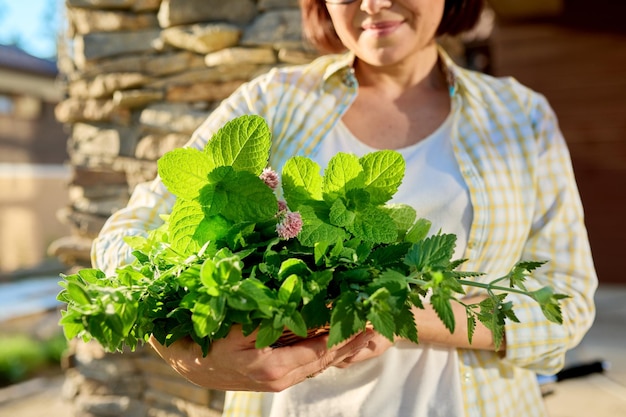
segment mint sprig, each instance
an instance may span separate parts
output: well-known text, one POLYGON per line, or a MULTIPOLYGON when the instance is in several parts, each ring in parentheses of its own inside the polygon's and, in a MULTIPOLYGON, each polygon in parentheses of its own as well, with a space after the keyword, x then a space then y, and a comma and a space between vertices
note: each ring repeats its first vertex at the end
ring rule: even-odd
POLYGON ((508 293, 522 293, 537 302, 548 319, 559 324, 562 320, 559 301, 566 296, 547 288, 529 292, 524 281, 543 262, 521 261, 505 276, 487 283, 471 280, 482 273, 458 271, 464 260, 452 260, 457 236, 446 234, 429 235, 430 221, 418 217, 413 207, 389 203, 403 180, 405 164, 401 154, 389 150, 373 152, 362 157, 341 153, 332 158, 324 172, 310 159, 298 155, 287 160, 281 174, 283 202, 274 190, 274 173, 267 168, 272 137, 265 121, 259 116, 242 116, 229 122, 213 136, 203 150, 183 148, 166 153, 158 162, 158 173, 166 187, 178 198, 170 213, 163 215, 164 225, 143 235, 125 238, 136 259, 109 276, 94 268, 63 276, 59 299, 68 305, 60 321, 67 338, 95 339, 109 351, 121 351, 125 345, 133 349, 153 336, 166 346, 181 338, 190 336, 207 354, 213 341, 226 336, 234 324, 241 324, 245 335, 258 330, 256 344, 258 348, 279 344, 287 330, 301 338, 312 328, 328 326, 330 347, 371 326, 390 341, 399 336, 418 343, 418 336, 412 308, 423 308, 427 295, 439 318, 451 332, 456 326, 451 303, 459 303, 466 308, 470 342, 478 320, 493 332, 496 348, 501 346, 506 320, 517 321, 513 304, 505 299, 508 293), (479 287, 487 296, 481 303, 464 304, 465 287, 479 287))

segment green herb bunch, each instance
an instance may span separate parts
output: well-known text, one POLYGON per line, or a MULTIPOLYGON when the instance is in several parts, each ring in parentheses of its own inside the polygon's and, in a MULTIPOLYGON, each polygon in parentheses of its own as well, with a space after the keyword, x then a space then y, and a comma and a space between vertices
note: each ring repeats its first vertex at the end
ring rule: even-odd
POLYGON ((226 336, 234 324, 240 324, 245 335, 258 331, 255 345, 260 348, 279 344, 286 331, 305 338, 310 330, 328 326, 330 347, 371 326, 391 341, 397 336, 419 342, 412 308, 422 308, 427 292, 440 319, 451 332, 455 329, 452 301, 465 305, 468 322, 468 337, 471 342, 477 320, 493 331, 497 349, 502 344, 505 319, 517 321, 511 302, 505 299, 509 292, 523 293, 536 300, 550 321, 562 323, 559 300, 566 296, 554 293, 549 286, 533 292, 524 288, 525 277, 544 262, 520 262, 508 274, 487 284, 470 280, 482 273, 458 271, 464 260, 452 260, 457 236, 450 234, 429 234, 430 221, 418 217, 414 209, 404 204, 388 204, 403 180, 405 164, 401 154, 388 150, 373 152, 362 157, 341 153, 332 158, 321 176, 320 167, 309 158, 299 156, 288 159, 281 173, 282 193, 278 195, 278 175, 267 167, 272 136, 265 121, 259 116, 241 116, 225 124, 201 150, 186 148, 170 151, 158 160, 158 173, 167 189, 178 198, 161 226, 145 235, 125 238, 136 260, 108 276, 98 269, 84 269, 73 275, 64 275, 58 299, 68 305, 60 321, 67 338, 95 339, 109 351, 121 351, 126 345, 133 350, 152 335, 165 346, 189 336, 208 354, 212 341, 226 336), (477 304, 464 304, 465 285, 483 288, 488 298, 477 304))

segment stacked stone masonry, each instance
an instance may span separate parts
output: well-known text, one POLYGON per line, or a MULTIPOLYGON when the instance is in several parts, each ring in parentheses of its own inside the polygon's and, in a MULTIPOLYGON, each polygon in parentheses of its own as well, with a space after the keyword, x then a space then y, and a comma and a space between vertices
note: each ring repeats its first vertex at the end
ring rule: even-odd
MULTIPOLYGON (((309 62, 317 55, 303 42, 298 2, 293 0, 66 0, 66 13, 69 24, 68 40, 72 51, 60 65, 67 85, 67 98, 56 107, 56 118, 67 125, 70 133, 68 147, 73 174, 69 187, 70 205, 59 214, 61 221, 70 225, 71 235, 53 242, 49 251, 73 268, 89 267, 91 242, 111 214, 125 205, 135 184, 153 179, 156 174, 156 160, 167 151, 183 145, 216 105, 246 81, 274 66, 309 62)), ((75 417, 168 417, 183 416, 206 417, 219 416, 223 405, 224 393, 197 387, 178 375, 146 346, 134 352, 106 353, 95 343, 73 341, 66 362, 65 398, 71 402, 75 417)))

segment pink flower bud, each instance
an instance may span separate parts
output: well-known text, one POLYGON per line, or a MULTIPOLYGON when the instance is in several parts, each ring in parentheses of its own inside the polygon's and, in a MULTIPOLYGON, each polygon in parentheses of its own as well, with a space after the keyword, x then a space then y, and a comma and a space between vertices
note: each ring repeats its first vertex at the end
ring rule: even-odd
POLYGON ((273 190, 276 189, 279 183, 279 179, 278 175, 275 171, 268 167, 269 168, 264 168, 260 176, 259 177, 265 184, 273 190))
POLYGON ((290 239, 296 237, 302 229, 303 222, 300 213, 296 212, 286 212, 283 217, 281 221, 277 224, 276 228, 278 236, 283 239, 290 239))
POLYGON ((278 203, 278 212, 279 214, 288 210, 288 207, 286 202, 282 200, 279 200, 278 203))

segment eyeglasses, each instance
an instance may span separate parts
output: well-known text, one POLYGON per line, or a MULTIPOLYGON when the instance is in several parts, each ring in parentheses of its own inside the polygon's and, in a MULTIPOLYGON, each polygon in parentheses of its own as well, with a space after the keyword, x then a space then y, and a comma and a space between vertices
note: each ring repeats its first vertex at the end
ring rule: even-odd
POLYGON ((355 2, 358 0, 325 0, 326 5, 327 4, 336 5, 341 5, 350 4, 355 2))

